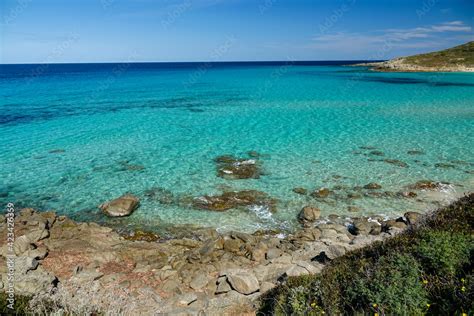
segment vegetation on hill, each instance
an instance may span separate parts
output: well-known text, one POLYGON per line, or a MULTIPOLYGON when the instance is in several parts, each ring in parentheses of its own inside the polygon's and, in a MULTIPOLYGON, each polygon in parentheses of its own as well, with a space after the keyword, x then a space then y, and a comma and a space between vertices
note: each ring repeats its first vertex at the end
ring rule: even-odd
POLYGON ((447 67, 456 66, 461 64, 467 67, 474 67, 474 40, 465 44, 454 47, 440 51, 406 57, 404 57, 404 63, 416 65, 426 67, 447 67))
POLYGON ((474 214, 474 193, 462 198, 451 205, 425 217, 422 222, 398 236, 349 253, 334 260, 318 275, 289 278, 286 282, 269 292, 262 298, 260 311, 264 314, 289 315, 338 315, 342 314, 393 315, 474 315, 474 284, 473 261, 474 249, 473 236, 474 214))

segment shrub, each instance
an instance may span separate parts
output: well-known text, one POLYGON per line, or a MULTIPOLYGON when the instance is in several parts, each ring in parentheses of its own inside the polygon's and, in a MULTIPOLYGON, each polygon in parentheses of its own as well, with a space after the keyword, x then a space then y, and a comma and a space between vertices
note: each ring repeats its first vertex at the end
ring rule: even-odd
POLYGON ((442 276, 443 275, 455 275, 457 270, 470 261, 470 254, 473 248, 473 245, 471 237, 462 233, 454 233, 443 231, 428 231, 422 234, 420 242, 416 250, 417 254, 421 259, 423 265, 430 273, 442 276))
POLYGON ((428 302, 427 298, 427 294, 423 286, 421 268, 417 261, 411 255, 397 254, 382 257, 375 265, 369 267, 364 273, 354 280, 348 287, 347 291, 348 299, 354 302, 358 300, 366 304, 362 309, 367 310, 371 308, 384 314, 420 314, 426 311, 428 302))
POLYGON ((348 253, 332 261, 317 275, 292 278, 263 296, 260 312, 265 315, 320 315, 324 313, 331 315, 350 315, 354 314, 369 315, 376 313, 380 315, 463 315, 474 315, 474 288, 473 263, 474 245, 473 241, 474 207, 474 194, 470 194, 450 205, 424 217, 420 223, 403 233, 388 239, 348 253))

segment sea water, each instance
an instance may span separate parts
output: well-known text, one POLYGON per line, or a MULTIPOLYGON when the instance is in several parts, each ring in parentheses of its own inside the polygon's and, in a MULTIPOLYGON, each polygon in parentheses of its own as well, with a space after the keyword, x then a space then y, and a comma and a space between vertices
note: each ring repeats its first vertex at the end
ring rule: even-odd
POLYGON ((321 208, 323 219, 333 213, 340 216, 398 216, 407 211, 426 211, 474 189, 474 73, 381 73, 333 62, 283 63, 237 63, 0 65, 0 132, 2 148, 0 155, 0 203, 14 202, 17 206, 56 211, 74 218, 163 231, 169 228, 212 227, 224 230, 291 229, 297 225, 296 217, 302 206, 311 205, 321 208), (259 190, 277 200, 276 212, 258 204, 221 212, 196 209, 192 205, 192 198, 241 190, 259 190), (215 158, 221 155, 249 158, 248 151, 258 152, 263 174, 259 179, 228 180, 217 176, 215 158), (96 206, 129 191, 140 198, 141 206, 129 217, 116 222, 105 217, 96 206), (416 198, 402 198, 395 195, 420 180, 446 182, 439 191, 417 191, 416 198), (309 193, 320 188, 338 189, 338 198, 315 199, 292 191, 296 187, 306 188, 309 193), (375 182, 392 195, 366 196, 360 187, 375 182))

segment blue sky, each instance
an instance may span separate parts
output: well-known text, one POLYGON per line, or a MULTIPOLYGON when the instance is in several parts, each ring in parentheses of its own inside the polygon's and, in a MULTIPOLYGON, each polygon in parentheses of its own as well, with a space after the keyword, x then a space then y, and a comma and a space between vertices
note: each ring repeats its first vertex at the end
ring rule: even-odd
POLYGON ((377 0, 310 1, 306 0, 69 0, 0 0, 0 63, 162 61, 310 60, 384 59, 445 48, 466 42, 474 39, 474 1, 448 0, 399 1, 377 0))

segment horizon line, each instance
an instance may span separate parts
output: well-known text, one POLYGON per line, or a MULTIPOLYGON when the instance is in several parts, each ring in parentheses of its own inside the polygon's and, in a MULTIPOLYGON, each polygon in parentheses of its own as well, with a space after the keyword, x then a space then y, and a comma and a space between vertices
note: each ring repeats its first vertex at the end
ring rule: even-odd
POLYGON ((208 63, 212 64, 235 63, 294 63, 317 62, 378 62, 387 61, 384 59, 379 60, 371 59, 342 59, 340 60, 262 60, 242 61, 238 60, 222 61, 117 61, 95 62, 56 62, 50 63, 46 62, 6 63, 0 63, 0 66, 7 65, 69 65, 92 64, 187 64, 204 64, 208 63))

